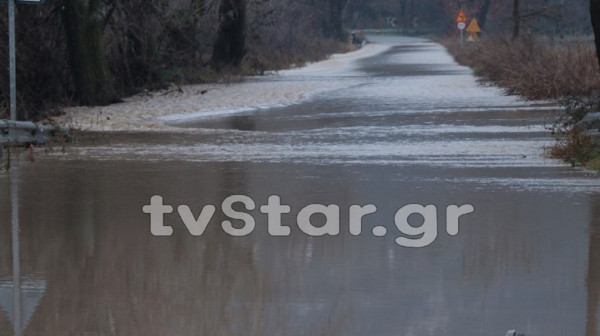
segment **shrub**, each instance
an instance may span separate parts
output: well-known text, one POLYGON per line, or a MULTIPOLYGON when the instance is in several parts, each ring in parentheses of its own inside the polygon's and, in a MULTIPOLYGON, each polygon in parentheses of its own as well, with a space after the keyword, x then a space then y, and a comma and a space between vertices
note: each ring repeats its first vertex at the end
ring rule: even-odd
POLYGON ((596 112, 600 110, 600 96, 596 95, 590 96, 572 96, 561 99, 561 104, 564 108, 563 112, 558 117, 553 128, 553 132, 558 142, 552 147, 549 153, 551 157, 558 158, 573 165, 580 165, 595 170, 600 170, 600 145, 593 140, 593 138, 586 134, 583 129, 576 127, 579 122, 590 112, 596 112))

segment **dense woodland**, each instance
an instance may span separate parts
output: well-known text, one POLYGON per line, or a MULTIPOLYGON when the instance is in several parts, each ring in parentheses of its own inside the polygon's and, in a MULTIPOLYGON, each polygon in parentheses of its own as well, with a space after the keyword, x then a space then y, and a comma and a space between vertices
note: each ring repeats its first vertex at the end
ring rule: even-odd
MULTIPOLYGON (((80 104, 95 105, 109 104, 141 90, 152 90, 169 85, 213 81, 227 73, 249 74, 319 59, 340 49, 348 40, 348 33, 350 29, 397 27, 412 33, 447 35, 457 34, 454 19, 460 8, 471 18, 477 18, 486 35, 542 35, 557 38, 592 35, 589 0, 370 0, 52 0, 47 0, 41 5, 17 5, 17 61, 19 119, 39 119, 59 106, 80 104)), ((8 74, 0 77, 0 114, 6 114, 8 97, 8 74)), ((2 34, 0 45, 0 62, 8 63, 6 34, 2 34)), ((0 29, 8 32, 6 14, 0 18, 0 29)), ((591 10, 600 13, 600 4, 591 10)))

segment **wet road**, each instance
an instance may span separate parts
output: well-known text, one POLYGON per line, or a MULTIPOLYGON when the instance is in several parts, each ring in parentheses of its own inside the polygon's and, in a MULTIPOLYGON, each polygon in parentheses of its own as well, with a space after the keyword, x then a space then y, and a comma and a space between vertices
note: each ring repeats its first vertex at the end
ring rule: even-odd
MULTIPOLYGON (((341 89, 319 93, 295 105, 179 122, 182 133, 117 133, 113 135, 88 135, 64 154, 55 151, 29 162, 23 154, 14 170, 0 176, 0 255, 0 335, 12 335, 14 319, 20 319, 25 335, 504 335, 510 328, 532 335, 598 335, 600 314, 600 179, 545 157, 543 148, 553 143, 545 129, 556 113, 552 104, 522 101, 502 94, 499 89, 478 84, 468 69, 456 65, 440 46, 417 38, 375 37, 376 42, 392 46, 382 54, 354 61, 350 67, 317 73, 298 71, 278 77, 252 79, 262 81, 339 81, 347 84, 341 89), (153 195, 160 195, 171 206, 188 205, 197 217, 205 204, 217 205, 217 212, 200 238, 191 236, 176 211, 165 216, 165 223, 175 228, 173 237, 153 237, 150 232, 150 216, 141 211, 153 195), (420 235, 405 235, 394 224, 394 213, 408 203, 437 206, 438 235, 431 245, 421 248, 401 247, 394 240, 401 236, 418 240, 420 235), (298 227, 295 216, 309 204, 340 205, 340 235, 311 238, 298 227), (248 237, 232 237, 223 232, 221 202, 231 195, 247 195, 256 202, 256 209, 248 212, 256 219, 256 227, 248 237), (266 216, 258 210, 274 194, 292 209, 281 221, 291 228, 291 236, 269 237, 266 216), (15 314, 11 219, 18 207, 21 296, 21 314, 15 314), (352 205, 376 205, 377 212, 364 218, 362 235, 350 235, 348 208, 352 205), (461 218, 458 236, 446 234, 446 206, 471 204, 476 211, 461 218), (387 228, 387 235, 378 238, 371 230, 379 225, 387 228)), ((316 215, 313 222, 324 223, 324 218, 316 215)), ((420 226, 414 216, 409 223, 420 226)))

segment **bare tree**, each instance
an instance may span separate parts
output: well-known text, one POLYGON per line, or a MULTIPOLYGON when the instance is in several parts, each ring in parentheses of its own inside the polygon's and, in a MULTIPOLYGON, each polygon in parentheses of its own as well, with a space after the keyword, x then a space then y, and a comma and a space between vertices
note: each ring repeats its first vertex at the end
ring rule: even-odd
POLYGON ((479 25, 482 30, 484 29, 487 22, 487 18, 491 4, 491 0, 484 0, 480 7, 479 12, 478 10, 477 18, 479 25))
POLYGON ((105 105, 115 100, 115 95, 104 51, 104 28, 113 11, 114 1, 108 4, 98 0, 65 0, 63 14, 70 67, 74 79, 77 96, 83 104, 92 105, 105 105))
POLYGON ((344 19, 344 14, 345 10, 348 0, 327 0, 328 9, 328 16, 327 20, 325 24, 325 36, 328 37, 343 40, 346 36, 343 25, 344 19))
POLYGON ((520 28, 520 22, 521 18, 520 13, 520 1, 518 0, 513 0, 512 22, 513 23, 512 38, 515 39, 519 36, 520 28))
POLYGON ((245 39, 246 37, 246 0, 223 0, 220 5, 218 14, 219 16, 219 28, 217 37, 213 47, 212 62, 219 68, 223 65, 230 65, 239 66, 246 53, 245 39))

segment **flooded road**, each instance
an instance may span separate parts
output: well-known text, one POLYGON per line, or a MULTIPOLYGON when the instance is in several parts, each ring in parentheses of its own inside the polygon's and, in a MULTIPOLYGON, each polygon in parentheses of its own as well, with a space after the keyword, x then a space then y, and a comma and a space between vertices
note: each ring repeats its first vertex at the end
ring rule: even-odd
MULTIPOLYGON (((209 118, 172 121, 182 132, 90 134, 63 154, 57 151, 38 156, 33 164, 23 155, 14 169, 0 177, 0 335, 13 335, 15 320, 26 335, 503 335, 511 328, 530 335, 598 335, 600 314, 600 178, 544 157, 544 147, 553 144, 547 130, 556 113, 554 105, 505 96, 500 89, 478 84, 469 69, 457 65, 439 45, 416 38, 374 37, 375 42, 390 46, 382 54, 353 61, 349 67, 318 71, 296 70, 254 81, 339 81, 343 88, 317 93, 294 105, 217 114, 209 118), (394 225, 394 213, 407 204, 435 205, 438 209, 438 237, 426 248, 399 247, 395 239, 406 235, 394 225), (141 210, 155 194, 174 207, 188 205, 196 218, 206 204, 218 208, 202 236, 192 237, 176 211, 163 217, 174 230, 173 237, 153 237, 150 231, 150 216, 141 210), (233 237, 223 232, 221 202, 232 195, 247 195, 255 201, 256 209, 247 212, 256 220, 256 227, 248 237, 233 237), (340 235, 311 237, 298 228, 297 213, 310 204, 340 205, 340 235), (282 216, 282 224, 291 227, 290 236, 273 237, 268 234, 267 216, 258 210, 274 194, 292 209, 282 216), (476 211, 461 218, 458 236, 446 234, 446 206, 471 204, 476 211), (375 204, 377 212, 364 218, 362 235, 349 234, 349 206, 375 204), (14 240, 19 241, 17 270, 13 261, 14 240), (380 238, 372 232, 375 227, 386 227, 388 233, 380 238), (14 238, 11 224, 19 226, 18 239, 14 238)), ((314 223, 325 223, 317 214, 314 223)))

